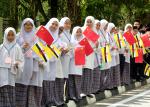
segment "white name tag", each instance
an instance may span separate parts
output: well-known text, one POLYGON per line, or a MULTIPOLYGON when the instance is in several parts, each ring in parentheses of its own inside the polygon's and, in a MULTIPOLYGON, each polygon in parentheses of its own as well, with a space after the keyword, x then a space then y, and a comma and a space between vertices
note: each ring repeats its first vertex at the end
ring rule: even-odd
POLYGON ((5 60, 6 65, 7 64, 11 64, 12 62, 12 61, 11 57, 6 57, 5 60))

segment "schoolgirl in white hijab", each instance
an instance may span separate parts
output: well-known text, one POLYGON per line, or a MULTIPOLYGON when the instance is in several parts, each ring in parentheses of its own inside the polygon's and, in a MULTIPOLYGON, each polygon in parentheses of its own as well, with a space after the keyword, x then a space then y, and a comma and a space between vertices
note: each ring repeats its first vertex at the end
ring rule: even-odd
POLYGON ((100 40, 101 38, 101 34, 100 30, 101 24, 99 20, 95 20, 95 26, 96 32, 100 37, 98 40, 98 42, 96 44, 95 54, 94 63, 93 80, 93 87, 92 85, 93 89, 93 93, 98 93, 98 92, 100 88, 100 75, 101 71, 100 73, 101 59, 101 50, 100 52, 101 48, 100 50, 101 46, 100 42, 101 44, 100 40))
MULTIPOLYGON (((60 21, 60 26, 64 27, 64 29, 62 33, 61 32, 60 37, 63 43, 62 46, 63 44, 64 48, 67 48, 65 49, 69 51, 69 50, 71 38, 71 32, 70 34, 71 24, 70 26, 71 22, 70 19, 67 17, 63 17, 60 21)), ((70 52, 65 51, 67 52, 61 57, 62 67, 63 65, 64 78, 68 78, 69 72, 69 68, 70 56, 70 52)))
POLYGON ((108 25, 108 21, 104 19, 103 18, 100 22, 100 26, 101 24, 100 29, 100 35, 101 33, 100 43, 101 47, 105 47, 107 43, 106 34, 106 30, 108 25))
MULTIPOLYGON (((108 88, 112 88, 112 84, 110 84, 111 80, 110 79, 110 71, 111 71, 110 67, 111 69, 110 62, 103 62, 103 60, 100 68, 101 72, 100 79, 100 90, 102 91, 108 88)), ((107 32, 106 32, 108 25, 108 21, 104 19, 103 18, 100 22, 101 26, 100 27, 100 32, 101 36, 100 41, 100 48, 105 48, 103 47, 107 48, 106 47, 109 43, 109 41, 107 39, 107 32)))
MULTIPOLYGON (((82 91, 83 95, 82 96, 88 95, 86 96, 90 97, 94 97, 90 94, 94 93, 92 91, 93 77, 94 62, 94 58, 95 56, 94 52, 88 56, 86 56, 86 60, 83 70, 82 86, 82 91)), ((83 32, 87 27, 88 26, 95 32, 96 32, 95 25, 95 20, 93 16, 87 16, 85 20, 84 26, 82 28, 83 32)), ((92 47, 94 48, 96 47, 94 43, 92 41, 88 40, 92 47)))
POLYGON ((112 61, 111 62, 111 70, 112 76, 111 76, 113 80, 113 87, 117 87, 117 86, 121 85, 120 76, 120 67, 119 63, 120 65, 119 53, 116 42, 115 43, 114 37, 115 25, 113 23, 109 23, 107 29, 107 40, 109 41, 111 50, 112 61))
MULTIPOLYGON (((57 58, 54 57, 50 59, 47 63, 47 72, 44 73, 43 90, 43 104, 41 105, 46 106, 51 106, 55 105, 58 106, 64 104, 64 96, 63 98, 64 92, 64 82, 61 62, 59 57, 57 58)), ((54 45, 58 48, 60 47, 61 41, 58 34, 59 30, 59 20, 56 18, 51 18, 47 24, 46 23, 45 27, 50 33, 54 39, 53 43, 51 44, 54 45)))
POLYGON ((38 56, 34 53, 32 52, 31 48, 37 40, 35 37, 36 29, 34 23, 34 21, 30 18, 25 18, 22 23, 20 32, 18 33, 18 37, 17 41, 22 48, 22 50, 24 54, 24 58, 25 60, 23 72, 21 74, 20 78, 17 79, 16 84, 16 105, 19 106, 25 107, 26 105, 28 106, 39 107, 41 101, 40 100, 42 94, 41 81, 39 85, 38 81, 39 82, 38 78, 40 73, 39 68, 39 60, 38 56), (33 102, 32 100, 36 101, 38 102, 33 102), (33 95, 33 94, 34 94, 34 98, 33 95), (35 99, 38 98, 40 99, 35 99), (28 102, 27 100, 28 98, 28 102))
POLYGON ((20 73, 23 71, 23 62, 24 60, 22 51, 20 47, 16 42, 16 32, 14 28, 10 27, 9 27, 5 30, 4 34, 4 38, 3 42, 0 46, 0 54, 1 58, 0 63, 0 96, 1 102, 0 100, 0 105, 4 107, 15 107, 15 84, 16 78, 18 78, 20 73))
MULTIPOLYGON (((124 56, 125 54, 125 71, 130 72, 130 76, 128 77, 131 77, 126 79, 130 80, 132 78, 134 70, 134 61, 132 57, 131 58, 130 53, 129 49, 130 51, 130 47, 127 41, 126 43, 126 50, 124 56)), ((129 23, 125 25, 124 29, 124 33, 128 31, 130 32, 134 29, 133 28, 132 24, 129 23)))
POLYGON ((68 102, 69 98, 69 97, 67 93, 68 89, 68 82, 69 70, 70 66, 69 68, 70 58, 70 51, 72 46, 71 45, 71 35, 70 31, 71 27, 71 20, 67 17, 63 17, 60 21, 60 27, 63 27, 63 33, 62 31, 60 35, 61 41, 62 41, 61 46, 63 50, 62 51, 61 59, 62 67, 63 72, 65 81, 64 84, 67 84, 65 85, 66 87, 65 86, 66 93, 65 91, 66 102, 68 102))
POLYGON ((78 101, 82 98, 80 97, 81 91, 81 86, 82 80, 81 82, 82 78, 82 67, 84 66, 75 65, 74 49, 78 47, 82 47, 79 45, 79 43, 83 38, 81 27, 77 26, 73 28, 73 31, 71 37, 71 43, 73 47, 73 49, 71 53, 72 53, 71 56, 70 62, 69 67, 70 65, 69 74, 69 85, 68 89, 69 87, 69 92, 68 92, 69 94, 70 99, 69 97, 69 99, 76 101, 78 101))

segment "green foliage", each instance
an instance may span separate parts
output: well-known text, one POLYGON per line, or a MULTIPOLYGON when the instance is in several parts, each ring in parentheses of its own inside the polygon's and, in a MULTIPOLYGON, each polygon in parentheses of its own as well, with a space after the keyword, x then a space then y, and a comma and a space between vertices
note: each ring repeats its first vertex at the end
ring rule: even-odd
POLYGON ((51 5, 52 3, 50 2, 56 2, 56 0, 1 0, 0 3, 0 16, 7 18, 15 19, 14 15, 16 15, 17 10, 18 12, 17 16, 19 22, 23 20, 24 18, 29 17, 33 18, 34 19, 38 19, 42 22, 47 22, 51 17, 51 9, 55 7, 56 8, 57 16, 60 20, 61 18, 62 17, 67 16, 71 17, 73 23, 82 24, 86 16, 91 15, 100 20, 104 18, 114 23, 119 26, 124 26, 125 23, 131 23, 136 19, 141 19, 142 22, 147 23, 149 22, 150 6, 150 0, 72 0, 71 4, 69 4, 71 0, 57 0, 57 7, 51 5), (15 4, 16 1, 18 1, 18 5, 15 4))

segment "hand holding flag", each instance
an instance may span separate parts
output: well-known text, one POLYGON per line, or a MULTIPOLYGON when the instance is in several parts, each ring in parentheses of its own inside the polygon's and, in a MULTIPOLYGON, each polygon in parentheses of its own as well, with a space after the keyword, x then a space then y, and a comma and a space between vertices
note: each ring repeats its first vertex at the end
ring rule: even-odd
POLYGON ((98 35, 93 31, 92 30, 90 27, 87 27, 83 33, 85 36, 93 42, 95 43, 99 38, 99 35, 98 35))

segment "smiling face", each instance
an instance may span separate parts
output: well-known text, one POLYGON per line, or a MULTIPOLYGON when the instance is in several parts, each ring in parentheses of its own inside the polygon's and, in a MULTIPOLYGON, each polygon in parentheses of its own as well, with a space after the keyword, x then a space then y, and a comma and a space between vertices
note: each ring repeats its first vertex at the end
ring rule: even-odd
POLYGON ((10 30, 8 33, 7 38, 7 39, 10 43, 14 41, 15 40, 15 36, 14 32, 10 30))
POLYGON ((49 28, 52 32, 55 32, 58 28, 58 22, 56 21, 54 21, 49 28))
POLYGON ((81 28, 79 28, 76 33, 76 37, 79 38, 82 36, 82 32, 81 28))
POLYGON ((130 26, 128 26, 126 30, 130 32, 131 32, 133 28, 130 26))
POLYGON ((99 30, 100 30, 100 22, 96 24, 96 29, 99 30))
POLYGON ((31 32, 33 28, 33 24, 32 23, 28 21, 28 23, 27 21, 24 25, 24 30, 27 32, 31 32))
POLYGON ((66 30, 70 30, 71 28, 71 23, 70 19, 67 19, 64 24, 64 29, 66 30))
POLYGON ((93 24, 91 19, 87 19, 87 23, 86 21, 87 25, 85 25, 91 28, 93 27, 93 24))

